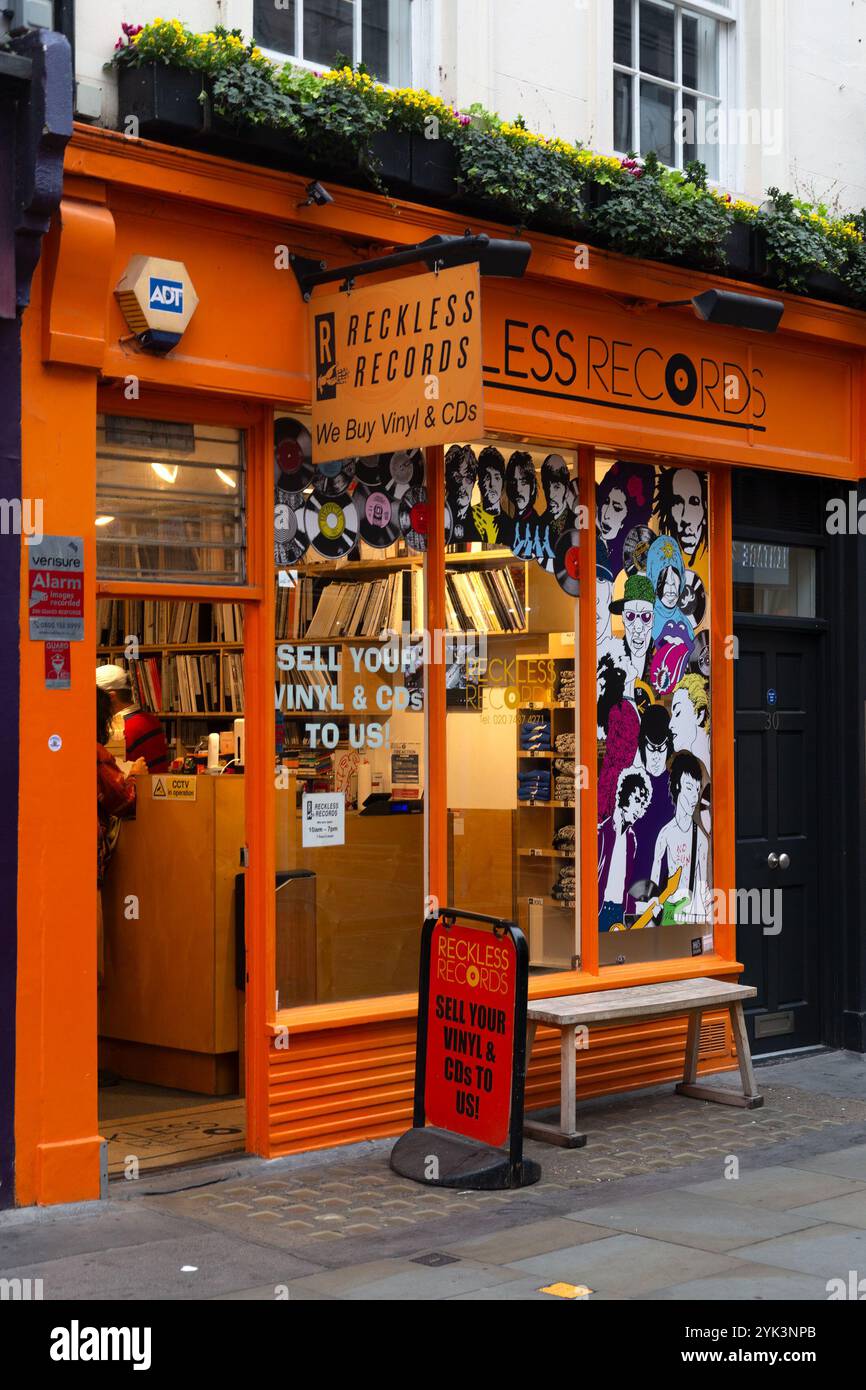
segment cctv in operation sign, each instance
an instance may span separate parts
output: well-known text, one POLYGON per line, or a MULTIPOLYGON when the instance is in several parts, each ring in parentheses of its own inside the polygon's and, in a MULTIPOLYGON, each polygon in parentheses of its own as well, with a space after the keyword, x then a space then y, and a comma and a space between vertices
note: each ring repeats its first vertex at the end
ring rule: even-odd
POLYGON ((313 461, 320 463, 351 456, 440 444, 456 432, 464 440, 483 436, 480 276, 476 263, 317 298, 310 305, 313 373, 312 412, 313 461))

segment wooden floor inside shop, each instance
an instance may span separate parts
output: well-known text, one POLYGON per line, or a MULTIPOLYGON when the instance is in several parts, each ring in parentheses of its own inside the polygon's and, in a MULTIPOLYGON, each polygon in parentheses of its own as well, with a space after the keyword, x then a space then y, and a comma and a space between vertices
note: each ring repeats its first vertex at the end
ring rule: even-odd
POLYGON ((216 1097, 155 1086, 100 1074, 99 1099, 100 1132, 108 1142, 108 1177, 124 1177, 132 1159, 137 1161, 139 1171, 152 1170, 209 1159, 245 1150, 245 1104, 242 1096, 216 1097))

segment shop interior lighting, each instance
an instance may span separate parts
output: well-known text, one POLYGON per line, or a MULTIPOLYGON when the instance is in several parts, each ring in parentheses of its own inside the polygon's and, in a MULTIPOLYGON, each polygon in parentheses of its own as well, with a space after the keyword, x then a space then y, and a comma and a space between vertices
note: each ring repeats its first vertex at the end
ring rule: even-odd
POLYGON ((232 489, 236 488, 237 484, 236 480, 229 474, 221 468, 216 468, 215 471, 219 479, 228 487, 232 489))
POLYGON ((167 465, 157 462, 153 462, 150 467, 160 479, 170 484, 174 484, 176 480, 178 471, 178 465, 167 465))
POLYGON ((95 526, 105 526, 111 523, 116 519, 111 515, 100 515, 95 518, 95 526))
POLYGON ((291 263, 304 300, 309 300, 313 289, 319 285, 340 281, 342 289, 350 289, 358 277, 414 264, 422 264, 433 271, 477 262, 481 275, 520 278, 524 275, 531 253, 531 247, 528 241, 491 238, 485 233, 473 234, 468 232, 464 235, 436 235, 422 242, 388 254, 353 264, 327 269, 325 262, 292 254, 291 263))

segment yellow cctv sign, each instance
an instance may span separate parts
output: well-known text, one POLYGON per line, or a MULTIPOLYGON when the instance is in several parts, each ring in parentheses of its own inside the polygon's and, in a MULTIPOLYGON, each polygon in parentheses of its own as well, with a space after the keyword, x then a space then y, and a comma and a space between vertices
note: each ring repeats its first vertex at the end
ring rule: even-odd
POLYGON ((159 800, 195 801, 197 793, 197 776, 165 774, 152 775, 151 781, 152 787, 152 799, 159 800))

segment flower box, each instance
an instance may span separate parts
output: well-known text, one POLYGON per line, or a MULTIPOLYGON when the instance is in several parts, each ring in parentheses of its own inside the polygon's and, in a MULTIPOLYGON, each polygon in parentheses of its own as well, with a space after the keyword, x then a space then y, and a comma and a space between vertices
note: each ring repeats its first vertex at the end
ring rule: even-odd
POLYGON ((138 133, 148 138, 201 131, 204 120, 203 94, 205 90, 205 78, 202 72, 154 63, 138 67, 125 64, 118 69, 119 129, 124 130, 129 117, 134 117, 138 124, 138 133))
POLYGON ((806 277, 805 293, 810 297, 837 303, 847 303, 851 302, 850 290, 840 276, 830 271, 815 269, 806 277))
POLYGON ((456 150, 449 140, 443 138, 429 139, 419 132, 411 132, 411 187, 423 196, 451 199, 458 194, 457 181, 459 166, 456 150))
POLYGON ((361 168, 377 183, 382 182, 389 188, 408 189, 412 182, 412 153, 410 132, 392 127, 375 133, 370 143, 369 155, 361 153, 361 168))
POLYGON ((751 279, 755 271, 755 261, 756 253, 754 228, 746 222, 733 221, 728 231, 723 244, 726 271, 731 275, 744 280, 751 279))

